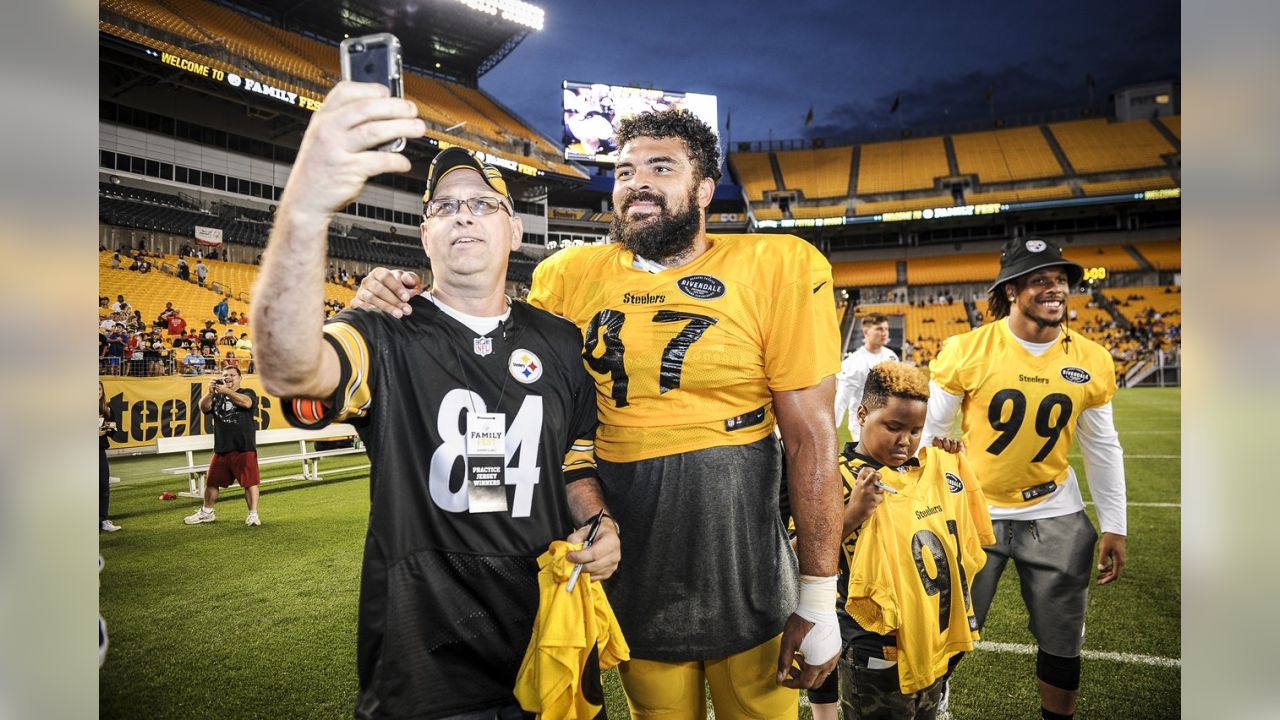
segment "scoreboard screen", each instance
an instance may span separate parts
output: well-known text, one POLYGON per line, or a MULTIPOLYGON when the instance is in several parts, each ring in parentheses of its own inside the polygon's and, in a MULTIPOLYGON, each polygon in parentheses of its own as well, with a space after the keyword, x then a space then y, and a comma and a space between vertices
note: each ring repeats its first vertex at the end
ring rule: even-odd
POLYGON ((617 160, 617 150, 612 138, 618 122, 642 112, 675 109, 685 109, 691 111, 718 132, 717 99, 714 95, 571 81, 563 81, 563 139, 566 160, 614 164, 617 160))

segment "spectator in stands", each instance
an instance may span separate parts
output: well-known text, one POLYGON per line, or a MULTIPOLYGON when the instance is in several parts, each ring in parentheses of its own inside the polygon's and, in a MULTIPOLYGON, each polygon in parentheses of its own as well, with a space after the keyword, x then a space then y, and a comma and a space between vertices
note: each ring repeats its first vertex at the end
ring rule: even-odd
POLYGON ((146 323, 143 318, 141 310, 134 310, 132 315, 127 322, 130 332, 140 332, 146 330, 146 323))
POLYGON ((127 336, 122 325, 118 324, 111 328, 107 335, 107 344, 104 350, 106 365, 104 374, 116 375, 121 374, 127 341, 127 336))
POLYGON ((195 266, 195 274, 200 287, 205 288, 209 270, 207 265, 205 265, 202 260, 198 260, 195 266))
POLYGON ((253 344, 247 333, 241 333, 235 345, 235 349, 247 353, 251 353, 253 349, 253 344))
POLYGON ((237 324, 242 325, 249 325, 249 318, 244 312, 240 312, 238 317, 237 324))
POLYGON ((224 297, 214 306, 213 311, 220 325, 226 325, 228 321, 229 306, 225 297, 224 297))
POLYGON ((234 367, 240 370, 240 360, 233 348, 229 348, 221 362, 221 368, 234 367))
POLYGON ((210 355, 215 353, 218 339, 217 331, 213 326, 213 320, 206 320, 204 328, 199 331, 199 341, 202 352, 206 355, 210 355))
POLYGON ((196 347, 189 347, 183 359, 183 373, 186 375, 198 375, 204 372, 206 361, 204 357, 196 347))
POLYGON ((168 351, 164 346, 161 335, 154 330, 143 342, 143 360, 146 366, 146 374, 150 376, 157 376, 167 374, 165 363, 168 351))
POLYGON ((177 278, 186 281, 190 281, 190 269, 185 257, 179 257, 177 261, 177 278))
POLYGON ((99 421, 98 425, 99 447, 99 529, 103 532, 115 532, 123 529, 108 519, 110 480, 109 464, 106 452, 109 446, 109 438, 116 430, 116 424, 114 416, 106 400, 104 387, 99 380, 99 421))
POLYGON ((237 341, 234 332, 231 328, 228 328, 223 336, 219 340, 219 345, 228 345, 234 347, 237 341))
POLYGON ((184 523, 191 525, 216 521, 214 507, 221 490, 238 481, 243 489, 248 512, 244 523, 249 526, 261 526, 258 510, 260 477, 256 451, 256 441, 258 397, 252 389, 242 388, 240 371, 233 366, 222 369, 221 379, 211 380, 198 405, 202 412, 214 416, 214 451, 207 474, 203 505, 197 512, 184 518, 184 523))
POLYGON ((116 270, 121 269, 121 257, 118 251, 113 253, 111 260, 111 268, 116 270))
POLYGON ((148 273, 152 270, 152 266, 151 262, 145 259, 141 259, 135 266, 138 272, 143 273, 148 273))
POLYGON ((111 307, 112 313, 120 313, 127 312, 132 309, 123 295, 118 293, 116 301, 112 303, 111 307))
POLYGON ((168 334, 171 338, 183 335, 186 329, 187 325, 186 321, 180 316, 180 310, 175 308, 166 320, 168 334))

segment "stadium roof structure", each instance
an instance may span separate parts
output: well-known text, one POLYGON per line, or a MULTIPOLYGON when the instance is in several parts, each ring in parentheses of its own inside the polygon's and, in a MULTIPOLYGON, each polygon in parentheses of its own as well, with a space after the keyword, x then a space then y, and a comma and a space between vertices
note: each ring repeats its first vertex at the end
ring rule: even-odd
POLYGON ((422 73, 440 76, 475 87, 478 79, 511 53, 533 28, 504 17, 502 13, 491 14, 468 5, 497 5, 456 0, 344 0, 309 3, 301 0, 214 0, 221 4, 284 28, 336 43, 346 37, 385 32, 393 33, 401 40, 404 65, 422 73))

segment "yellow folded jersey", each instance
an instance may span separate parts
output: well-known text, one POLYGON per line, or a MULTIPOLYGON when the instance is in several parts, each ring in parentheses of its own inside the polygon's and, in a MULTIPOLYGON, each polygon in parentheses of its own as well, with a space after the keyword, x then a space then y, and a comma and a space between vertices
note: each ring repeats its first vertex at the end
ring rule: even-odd
POLYGON ((600 673, 630 658, 630 651, 602 587, 585 573, 581 574, 572 592, 566 592, 567 582, 575 565, 565 557, 581 547, 564 541, 554 541, 539 559, 540 603, 530 642, 517 676, 515 695, 524 710, 545 718, 583 719, 596 718, 604 704, 600 673))

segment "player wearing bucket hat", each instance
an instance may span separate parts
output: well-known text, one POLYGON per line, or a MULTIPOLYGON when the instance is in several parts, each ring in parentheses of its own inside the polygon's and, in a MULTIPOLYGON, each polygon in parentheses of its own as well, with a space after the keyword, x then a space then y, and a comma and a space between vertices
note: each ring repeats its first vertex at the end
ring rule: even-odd
POLYGON ((988 560, 971 585, 974 614, 980 627, 984 622, 1001 573, 1010 559, 1015 564, 1038 649, 1036 669, 1044 718, 1072 717, 1078 693, 1091 560, 1098 535, 1086 514, 1075 472, 1068 463, 1068 451, 1078 438, 1102 532, 1097 559, 1100 586, 1120 577, 1126 554, 1126 505, 1123 454, 1113 422, 1111 403, 1116 387, 1114 363, 1105 348, 1065 327, 1070 289, 1083 278, 1083 267, 1064 258, 1058 244, 1039 238, 1017 238, 1004 245, 999 275, 988 291, 992 323, 947 340, 931 367, 931 393, 921 446, 947 434, 963 409, 963 439, 989 505, 997 542, 985 548, 988 560))

